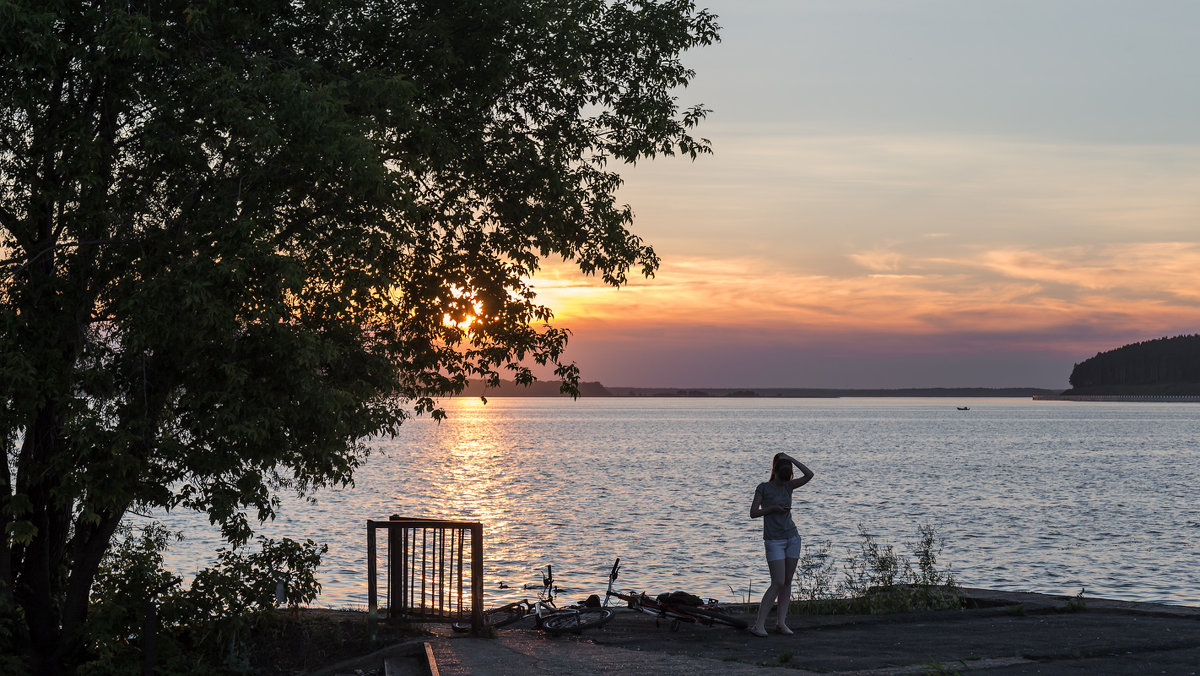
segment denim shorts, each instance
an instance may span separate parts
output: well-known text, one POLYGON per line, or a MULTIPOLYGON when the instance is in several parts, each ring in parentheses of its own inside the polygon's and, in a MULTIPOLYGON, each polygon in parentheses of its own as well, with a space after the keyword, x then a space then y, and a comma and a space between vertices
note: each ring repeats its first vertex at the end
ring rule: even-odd
POLYGON ((772 539, 764 540, 766 552, 766 561, 772 561, 784 559, 799 559, 801 550, 801 537, 797 534, 786 539, 770 540, 772 539))

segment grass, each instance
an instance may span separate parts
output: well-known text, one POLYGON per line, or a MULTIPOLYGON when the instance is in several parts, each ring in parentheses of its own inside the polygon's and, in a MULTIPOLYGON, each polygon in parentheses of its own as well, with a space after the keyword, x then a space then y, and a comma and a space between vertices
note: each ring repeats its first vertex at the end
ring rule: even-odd
POLYGON ((1068 599, 1065 605, 1064 610, 1067 612, 1083 612, 1086 608, 1086 602, 1084 598, 1085 589, 1081 587, 1081 590, 1074 596, 1068 599))
POLYGON ((858 545, 840 560, 831 554, 831 543, 803 549, 790 612, 810 614, 877 614, 962 608, 961 593, 949 566, 939 568, 939 558, 945 542, 933 525, 922 525, 917 528, 917 539, 908 543, 912 558, 900 552, 891 544, 882 544, 860 524, 858 545))
MULTIPOLYGON (((922 664, 923 669, 922 674, 930 676, 960 676, 961 672, 951 668, 937 661, 930 661, 922 664)), ((964 662, 963 666, 966 666, 964 662)))
POLYGON ((732 585, 727 585, 734 596, 740 598, 740 605, 747 606, 751 603, 752 595, 752 580, 744 590, 735 589, 732 585))

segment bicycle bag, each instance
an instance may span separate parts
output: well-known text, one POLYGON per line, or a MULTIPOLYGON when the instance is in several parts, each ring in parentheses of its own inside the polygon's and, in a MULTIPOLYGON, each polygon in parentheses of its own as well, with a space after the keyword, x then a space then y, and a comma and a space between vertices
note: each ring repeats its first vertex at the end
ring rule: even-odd
POLYGON ((661 594, 656 599, 661 603, 680 605, 693 606, 703 605, 704 601, 698 596, 682 591, 677 591, 669 593, 661 594))

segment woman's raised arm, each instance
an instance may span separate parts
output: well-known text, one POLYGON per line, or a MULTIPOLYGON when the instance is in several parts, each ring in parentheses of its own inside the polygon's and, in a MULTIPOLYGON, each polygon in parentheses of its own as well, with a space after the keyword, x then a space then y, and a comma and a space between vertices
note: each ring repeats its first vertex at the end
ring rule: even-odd
POLYGON ((788 489, 794 489, 804 485, 810 481, 815 476, 814 472, 801 462, 782 452, 779 457, 787 460, 797 467, 801 472, 803 476, 792 479, 788 484, 788 489))

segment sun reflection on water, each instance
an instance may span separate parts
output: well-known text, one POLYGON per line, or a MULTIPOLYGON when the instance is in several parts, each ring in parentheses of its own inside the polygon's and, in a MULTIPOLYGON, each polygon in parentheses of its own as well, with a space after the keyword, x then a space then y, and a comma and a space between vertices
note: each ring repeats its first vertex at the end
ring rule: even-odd
MULTIPOLYGON (((318 493, 316 504, 285 500, 278 520, 262 529, 270 537, 310 538, 331 545, 320 572, 323 605, 363 607, 366 602, 365 521, 394 515, 482 522, 484 528, 486 601, 489 606, 533 595, 522 586, 540 582, 538 568, 551 563, 567 600, 603 591, 613 558, 623 558, 621 586, 656 592, 680 590, 730 600, 765 583, 760 524, 746 516, 755 483, 764 480, 770 455, 785 450, 808 462, 818 476, 794 501, 794 515, 807 544, 831 540, 836 554, 855 544, 859 522, 901 548, 920 523, 938 523, 948 544, 943 556, 966 586, 1074 594, 1081 585, 1098 596, 1199 604, 1189 559, 1200 513, 1192 497, 1200 458, 1195 443, 1194 406, 1059 407, 1050 402, 980 400, 965 417, 944 401, 797 400, 755 401, 492 399, 461 398, 446 402, 449 418, 440 424, 427 418, 411 420, 396 439, 376 441, 376 453, 359 469, 355 487, 318 493), (1113 483, 1110 473, 1134 464, 1139 470, 1113 483), (1029 477, 1018 487, 1005 477, 1029 477)), ((205 519, 173 514, 169 526, 189 533, 174 559, 185 576, 216 548, 205 519)))

